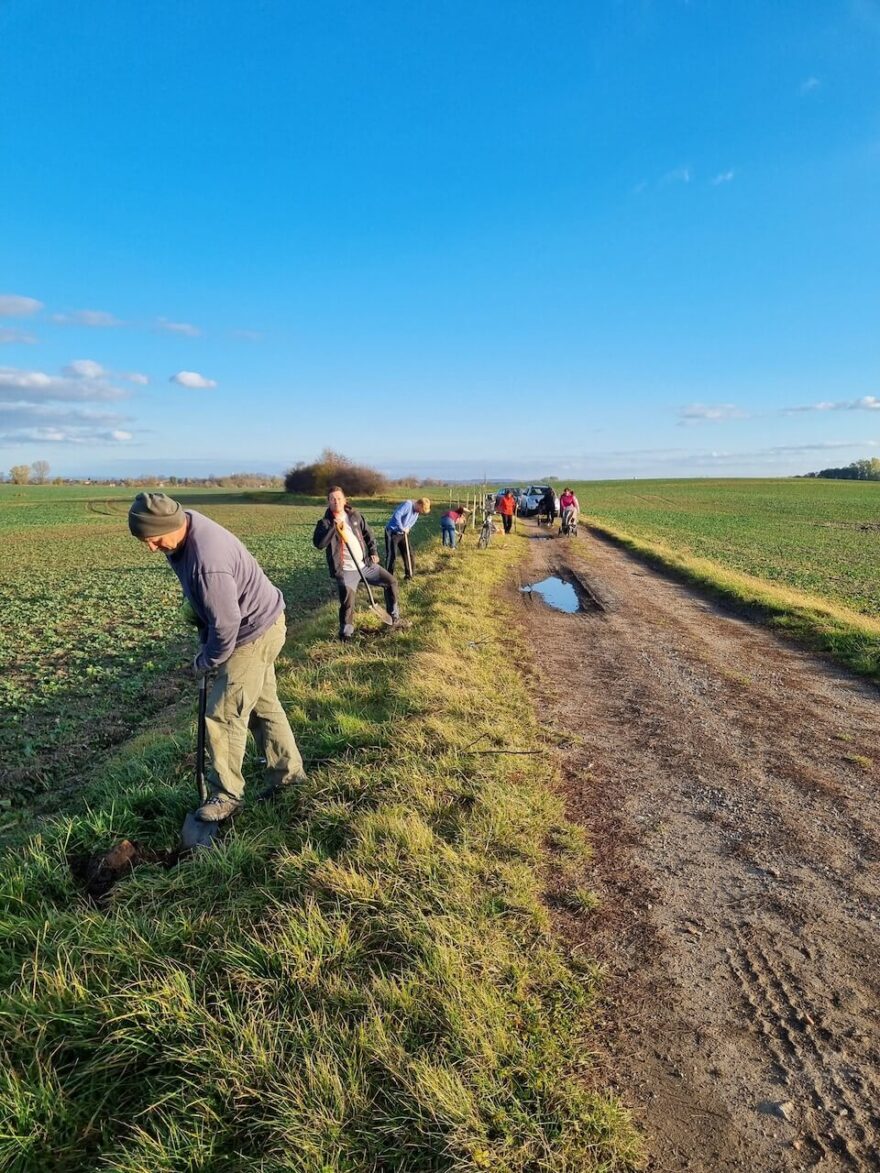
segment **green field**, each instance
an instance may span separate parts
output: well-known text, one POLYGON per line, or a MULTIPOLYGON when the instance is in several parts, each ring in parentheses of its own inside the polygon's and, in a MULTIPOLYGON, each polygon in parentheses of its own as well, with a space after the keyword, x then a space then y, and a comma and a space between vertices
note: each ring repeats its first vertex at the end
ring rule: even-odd
POLYGON ((712 560, 732 570, 758 577, 768 582, 817 595, 867 616, 880 616, 880 593, 877 576, 880 559, 880 483, 809 479, 741 480, 674 480, 591 482, 576 485, 582 511, 592 520, 635 537, 668 545, 681 553, 712 560))
MULTIPOLYGON (((0 486, 0 536, 4 552, 0 574, 0 601, 5 621, 0 632, 0 802, 0 836, 16 825, 17 809, 34 797, 74 786, 106 749, 121 742, 188 691, 191 636, 176 617, 179 588, 160 556, 152 556, 128 535, 124 514, 133 491, 129 488, 0 486)), ((880 614, 876 576, 880 558, 880 484, 810 480, 659 480, 579 483, 576 487, 587 519, 677 562, 702 558, 722 570, 755 577, 773 588, 806 592, 874 621, 880 614)), ((243 538, 284 593, 291 619, 330 596, 323 560, 313 549, 309 538, 321 504, 293 504, 276 492, 194 491, 183 493, 186 503, 200 508, 243 538)), ((367 518, 379 526, 387 515, 388 502, 368 503, 367 518)), ((415 532, 421 541, 436 526, 433 519, 415 532)))

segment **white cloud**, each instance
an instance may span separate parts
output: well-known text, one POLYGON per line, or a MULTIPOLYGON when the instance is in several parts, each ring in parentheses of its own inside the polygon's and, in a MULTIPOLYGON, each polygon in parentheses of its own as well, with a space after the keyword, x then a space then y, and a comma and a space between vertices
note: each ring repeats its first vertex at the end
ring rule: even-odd
POLYGON ((156 328, 163 331, 183 335, 189 337, 196 337, 200 336, 202 332, 199 327, 189 323, 169 321, 167 318, 159 318, 156 323, 156 328))
POLYGON ((720 422, 735 419, 742 419, 749 418, 748 413, 732 404, 707 405, 696 403, 684 407, 679 410, 679 423, 685 425, 706 422, 720 422))
POLYGON ((735 176, 735 171, 730 169, 719 173, 710 181, 713 186, 719 186, 731 182, 735 176))
POLYGON ((51 375, 44 372, 0 366, 0 437, 0 443, 8 445, 44 443, 91 444, 117 443, 132 439, 133 434, 120 428, 130 417, 90 406, 71 406, 71 401, 99 403, 126 397, 132 393, 109 383, 102 367, 91 360, 77 360, 67 366, 63 375, 51 375))
POLYGON ((108 379, 117 378, 139 385, 149 385, 149 379, 147 375, 139 372, 118 372, 110 371, 94 360, 86 359, 79 359, 71 362, 62 369, 63 374, 72 378, 108 379))
POLYGON ((37 312, 43 308, 43 303, 33 298, 10 294, 0 294, 0 316, 11 317, 27 317, 37 312))
POLYGON ((863 410, 872 411, 880 410, 880 397, 869 395, 850 400, 833 402, 829 401, 823 401, 810 405, 803 405, 785 409, 785 414, 789 414, 809 412, 843 411, 863 410))
POLYGON ((217 387, 217 381, 209 379, 197 372, 183 370, 170 377, 169 381, 191 389, 208 389, 217 387))
POLYGON ((857 441, 831 441, 807 443, 798 445, 780 445, 748 450, 732 450, 671 448, 615 450, 594 453, 579 459, 584 468, 600 466, 611 471, 627 470, 628 475, 633 475, 631 470, 638 469, 645 475, 644 470, 652 468, 671 468, 684 475, 693 470, 732 469, 739 470, 752 466, 778 467, 786 462, 793 464, 813 454, 843 450, 859 451, 880 446, 877 441, 861 439, 857 441))
POLYGON ((0 366, 0 401, 28 399, 35 401, 105 401, 127 398, 132 392, 117 387, 104 379, 78 376, 52 375, 39 371, 0 366))
POLYGON ((821 84, 820 80, 814 76, 810 76, 802 82, 799 88, 800 95, 805 95, 819 88, 821 84))
POLYGON ((800 445, 782 446, 768 448, 762 451, 774 455, 799 454, 817 451, 834 450, 866 446, 871 447, 877 446, 875 440, 860 440, 858 441, 835 441, 817 442, 800 445))
POLYGON ((34 344, 38 341, 35 336, 24 331, 14 328, 0 328, 0 344, 34 344))
POLYGON ((133 438, 132 433, 123 430, 82 427, 64 427, 52 425, 16 429, 9 432, 0 432, 0 445, 32 444, 39 443, 84 445, 127 443, 133 438))
POLYGON ((83 309, 65 313, 57 313, 52 315, 52 320, 58 324, 86 326, 92 328, 113 328, 122 326, 126 324, 107 311, 83 309))
POLYGON ((78 359, 71 362, 62 369, 62 373, 71 377, 98 378, 110 374, 99 363, 93 360, 85 359, 78 359))
POLYGON ((667 185, 677 183, 682 183, 686 184, 690 183, 693 177, 693 172, 691 166, 685 165, 674 169, 666 173, 661 179, 661 185, 667 185))
POLYGON ((0 424, 19 427, 40 425, 48 421, 54 424, 80 424, 84 423, 101 424, 107 427, 115 426, 128 421, 130 417, 113 412, 101 411, 88 408, 72 407, 61 404, 18 401, 16 402, 0 402, 0 424))

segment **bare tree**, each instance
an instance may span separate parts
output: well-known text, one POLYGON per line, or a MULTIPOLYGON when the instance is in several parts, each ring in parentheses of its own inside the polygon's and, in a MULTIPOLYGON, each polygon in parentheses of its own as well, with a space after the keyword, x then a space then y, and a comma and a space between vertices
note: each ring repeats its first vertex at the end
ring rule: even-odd
POLYGON ((39 460, 32 463, 31 467, 33 472, 36 483, 43 484, 47 482, 50 469, 50 465, 48 461, 44 460, 39 460))
POLYGON ((27 484, 30 478, 31 468, 27 465, 16 465, 11 468, 9 472, 9 476, 12 483, 18 485, 22 485, 27 484))

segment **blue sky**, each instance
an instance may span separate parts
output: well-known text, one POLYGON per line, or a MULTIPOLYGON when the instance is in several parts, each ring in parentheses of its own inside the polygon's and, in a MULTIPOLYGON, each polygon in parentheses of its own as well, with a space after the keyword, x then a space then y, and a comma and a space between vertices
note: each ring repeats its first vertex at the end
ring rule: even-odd
POLYGON ((880 450, 880 0, 647 0, 370 2, 103 0, 1 0, 0 16, 0 468, 46 458, 57 473, 185 472, 284 467, 330 446, 398 473, 595 476, 790 474, 847 462, 880 450))

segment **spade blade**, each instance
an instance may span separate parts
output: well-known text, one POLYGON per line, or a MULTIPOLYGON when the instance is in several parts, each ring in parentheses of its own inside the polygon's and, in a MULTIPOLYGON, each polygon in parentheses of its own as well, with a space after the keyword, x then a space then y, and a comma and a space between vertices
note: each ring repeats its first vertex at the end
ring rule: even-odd
POLYGON ((196 850, 212 846, 216 839, 219 829, 219 823, 201 821, 194 812, 188 812, 181 831, 181 845, 183 850, 196 850))

